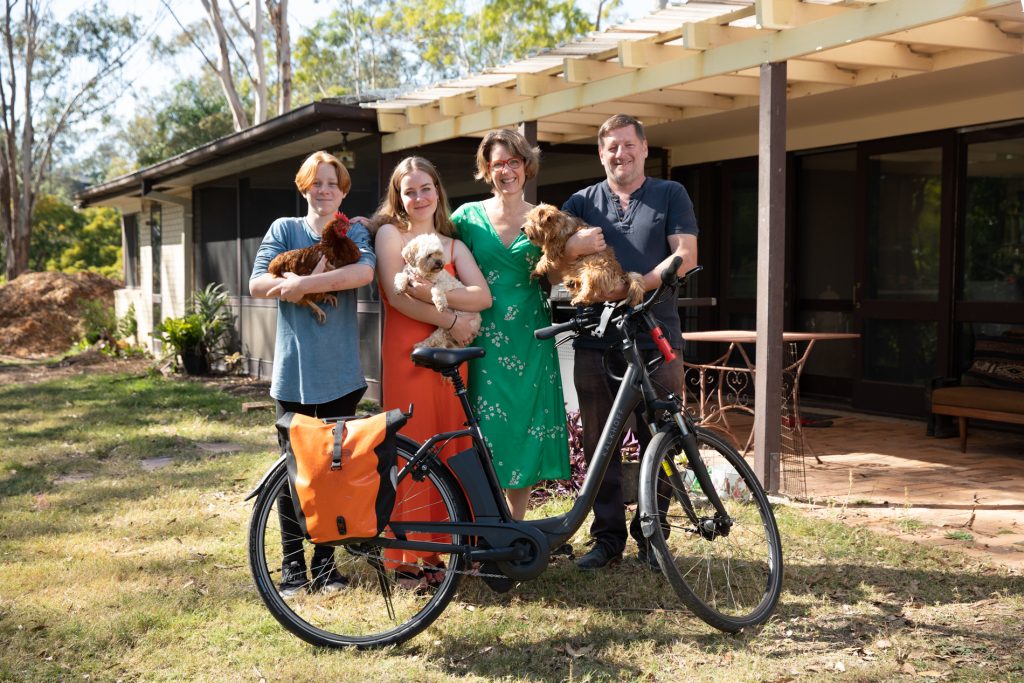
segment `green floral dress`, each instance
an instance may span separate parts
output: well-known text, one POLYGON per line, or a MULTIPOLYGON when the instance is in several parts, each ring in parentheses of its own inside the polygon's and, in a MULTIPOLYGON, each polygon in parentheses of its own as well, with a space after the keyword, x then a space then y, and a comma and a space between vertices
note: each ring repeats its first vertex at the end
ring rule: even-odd
POLYGON ((460 238, 471 250, 489 286, 493 300, 492 307, 482 312, 481 334, 474 343, 486 349, 486 357, 471 362, 469 368, 469 393, 485 439, 492 451, 496 469, 503 488, 523 488, 543 480, 568 478, 570 473, 564 402, 554 340, 538 341, 532 331, 550 324, 548 305, 539 284, 529 277, 541 251, 520 234, 507 248, 489 221, 483 204, 478 202, 463 205, 451 216, 460 238))

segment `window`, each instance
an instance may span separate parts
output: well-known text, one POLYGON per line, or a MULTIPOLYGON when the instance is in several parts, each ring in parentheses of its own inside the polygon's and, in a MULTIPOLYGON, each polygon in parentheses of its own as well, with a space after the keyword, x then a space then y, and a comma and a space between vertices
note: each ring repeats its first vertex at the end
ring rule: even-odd
POLYGON ((137 288, 141 286, 140 262, 139 213, 123 215, 124 251, 124 267, 125 287, 130 288, 137 288))
POLYGON ((964 265, 960 289, 964 301, 1006 302, 1024 302, 1024 137, 967 145, 964 265))

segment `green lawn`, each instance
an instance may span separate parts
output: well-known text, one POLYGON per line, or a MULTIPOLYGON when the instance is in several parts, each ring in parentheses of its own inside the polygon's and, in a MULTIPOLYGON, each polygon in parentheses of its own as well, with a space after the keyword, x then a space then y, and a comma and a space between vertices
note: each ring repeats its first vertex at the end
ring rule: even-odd
MULTIPOLYGON (((316 651, 280 628, 255 596, 246 561, 245 534, 250 505, 241 500, 275 457, 271 412, 241 413, 241 399, 200 383, 169 379, 135 370, 112 373, 99 370, 31 383, 0 383, 0 412, 5 426, 0 443, 0 680, 335 680, 810 681, 829 679, 856 681, 925 680, 1024 681, 1024 578, 1005 569, 834 523, 813 520, 792 509, 778 508, 786 562, 785 590, 776 617, 760 631, 731 636, 717 632, 689 614, 672 596, 666 581, 629 560, 606 572, 583 574, 561 559, 545 575, 504 595, 493 594, 477 579, 467 579, 449 609, 425 632, 400 648, 374 652, 316 651)), ((577 552, 585 551, 585 533, 574 539, 577 552)))

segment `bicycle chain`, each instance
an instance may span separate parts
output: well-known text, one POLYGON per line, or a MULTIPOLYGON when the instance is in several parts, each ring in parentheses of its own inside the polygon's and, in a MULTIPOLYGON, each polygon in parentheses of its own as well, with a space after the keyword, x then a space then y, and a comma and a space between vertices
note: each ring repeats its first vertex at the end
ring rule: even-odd
MULTIPOLYGON (((446 566, 442 568, 431 569, 430 572, 438 572, 458 574, 482 578, 498 578, 505 579, 510 578, 503 574, 496 574, 482 573, 479 569, 459 570, 455 570, 446 566)), ((360 551, 351 546, 347 546, 345 551, 353 555, 365 557, 369 560, 380 556, 374 556, 368 552, 360 551)), ((485 563, 480 563, 481 568, 485 563)))

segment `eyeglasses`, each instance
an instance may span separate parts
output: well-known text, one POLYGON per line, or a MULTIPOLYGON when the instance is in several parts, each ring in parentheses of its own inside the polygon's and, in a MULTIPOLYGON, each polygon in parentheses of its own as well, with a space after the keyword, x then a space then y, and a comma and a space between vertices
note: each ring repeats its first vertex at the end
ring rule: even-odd
POLYGON ((492 172, 496 172, 505 168, 506 168, 512 171, 516 171, 522 168, 524 164, 523 160, 519 158, 511 158, 507 160, 494 161, 490 163, 490 168, 492 172))

